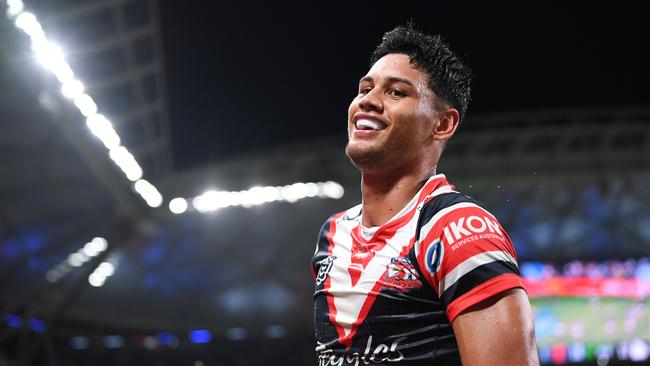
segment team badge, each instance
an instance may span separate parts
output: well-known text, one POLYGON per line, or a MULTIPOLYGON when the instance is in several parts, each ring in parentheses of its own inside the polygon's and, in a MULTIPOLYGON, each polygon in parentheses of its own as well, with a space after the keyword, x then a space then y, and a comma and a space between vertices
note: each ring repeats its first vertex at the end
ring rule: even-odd
POLYGON ((324 282, 333 265, 333 262, 336 258, 336 256, 328 256, 328 257, 316 263, 320 266, 319 267, 318 273, 316 279, 316 286, 318 286, 324 282))
POLYGON ((416 269, 410 261, 406 258, 398 257, 393 257, 387 267, 385 278, 386 287, 388 287, 403 291, 410 289, 417 288, 421 286, 416 269))

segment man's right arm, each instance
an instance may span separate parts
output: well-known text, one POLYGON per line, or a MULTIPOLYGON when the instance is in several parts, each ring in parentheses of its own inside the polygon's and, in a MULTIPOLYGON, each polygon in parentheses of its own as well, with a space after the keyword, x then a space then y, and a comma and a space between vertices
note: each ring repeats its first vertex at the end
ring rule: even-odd
POLYGON ((469 308, 456 317, 452 324, 457 341, 463 366, 501 366, 505 365, 522 366, 538 366, 539 362, 536 347, 534 332, 534 320, 527 295, 523 289, 515 288, 494 296, 469 308))

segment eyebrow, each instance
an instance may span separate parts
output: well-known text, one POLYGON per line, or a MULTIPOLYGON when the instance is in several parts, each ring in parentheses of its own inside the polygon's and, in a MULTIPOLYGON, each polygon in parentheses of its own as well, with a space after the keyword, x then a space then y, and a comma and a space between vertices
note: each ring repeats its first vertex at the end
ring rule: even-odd
MULTIPOLYGON (((411 86, 415 88, 415 86, 410 80, 398 77, 397 77, 392 76, 387 78, 388 83, 404 83, 411 86)), ((359 83, 366 82, 372 82, 375 80, 370 76, 365 76, 360 79, 359 83)))

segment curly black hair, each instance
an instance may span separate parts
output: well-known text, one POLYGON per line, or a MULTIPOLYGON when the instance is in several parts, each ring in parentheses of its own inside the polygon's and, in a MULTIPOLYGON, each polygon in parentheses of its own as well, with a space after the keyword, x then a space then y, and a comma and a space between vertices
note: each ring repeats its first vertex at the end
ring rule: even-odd
POLYGON ((431 89, 437 97, 438 101, 459 111, 460 121, 464 119, 471 97, 470 92, 470 86, 472 75, 470 68, 458 57, 450 49, 440 36, 427 35, 415 29, 411 22, 404 26, 401 25, 384 34, 382 41, 375 49, 370 60, 371 67, 378 60, 388 54, 396 53, 408 55, 412 64, 428 74, 429 78, 428 82, 431 89))

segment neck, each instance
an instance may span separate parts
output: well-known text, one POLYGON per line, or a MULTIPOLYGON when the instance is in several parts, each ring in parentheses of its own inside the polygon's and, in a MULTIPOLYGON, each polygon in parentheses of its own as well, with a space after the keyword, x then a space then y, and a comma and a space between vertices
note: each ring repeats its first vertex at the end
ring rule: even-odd
POLYGON ((435 174, 435 168, 422 167, 414 171, 395 171, 388 173, 381 173, 363 172, 361 188, 362 194, 362 224, 367 227, 379 226, 384 224, 403 208, 404 208, 413 197, 423 186, 429 177, 435 174))

